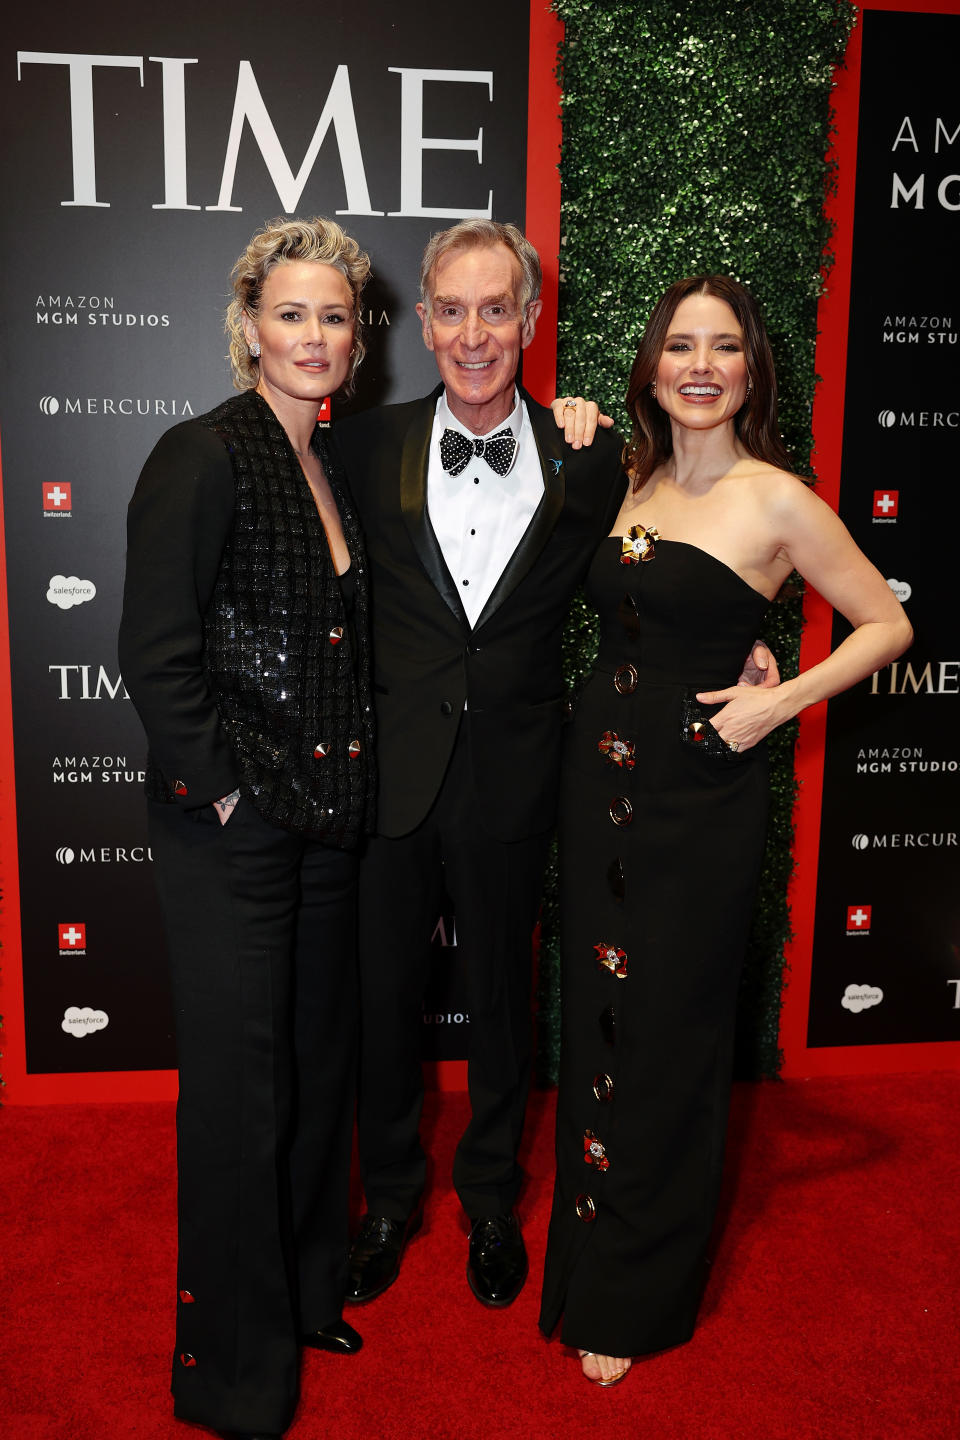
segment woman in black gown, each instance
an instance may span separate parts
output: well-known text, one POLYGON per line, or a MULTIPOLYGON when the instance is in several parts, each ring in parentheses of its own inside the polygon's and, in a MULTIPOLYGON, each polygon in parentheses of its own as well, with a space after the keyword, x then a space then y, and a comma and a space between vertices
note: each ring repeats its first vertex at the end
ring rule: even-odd
POLYGON ((626 461, 631 484, 611 536, 598 548, 586 586, 602 622, 598 660, 578 700, 568 735, 561 800, 563 1016, 556 1175, 540 1324, 549 1336, 563 1313, 562 1339, 578 1349, 586 1378, 608 1386, 624 1376, 633 1357, 689 1340, 703 1289, 706 1253, 721 1177, 738 984, 764 842, 768 787, 764 738, 775 726, 870 674, 907 648, 912 633, 898 601, 828 506, 791 473, 778 433, 773 362, 756 303, 737 281, 710 275, 671 285, 651 316, 634 365, 626 403, 635 419, 626 461), (850 621, 854 631, 826 660, 777 688, 723 687, 739 666, 780 586, 795 567, 850 621))

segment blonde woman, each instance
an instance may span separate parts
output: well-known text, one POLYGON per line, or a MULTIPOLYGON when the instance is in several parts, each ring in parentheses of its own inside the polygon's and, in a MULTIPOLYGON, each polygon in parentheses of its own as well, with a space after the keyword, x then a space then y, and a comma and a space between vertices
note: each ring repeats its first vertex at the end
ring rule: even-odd
POLYGON ((119 651, 125 681, 147 733, 150 833, 170 959, 178 1057, 179 1268, 173 1388, 176 1415, 225 1435, 263 1440, 282 1435, 294 1415, 302 1343, 351 1354, 362 1340, 341 1318, 347 1247, 347 1200, 357 1019, 354 928, 357 845, 370 824, 373 770, 366 565, 358 520, 315 417, 322 399, 349 384, 363 353, 357 314, 370 262, 338 224, 320 219, 275 221, 253 237, 234 269, 227 324, 236 397, 165 433, 147 460, 129 508, 127 571, 119 651))

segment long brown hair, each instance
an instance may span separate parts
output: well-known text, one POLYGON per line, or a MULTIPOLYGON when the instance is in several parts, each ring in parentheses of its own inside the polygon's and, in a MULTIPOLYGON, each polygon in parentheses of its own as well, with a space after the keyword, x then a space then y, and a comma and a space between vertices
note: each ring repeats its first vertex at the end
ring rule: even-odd
POLYGON ((632 421, 632 433, 625 451, 625 465, 635 492, 640 490, 652 473, 672 455, 671 422, 651 391, 672 319, 681 301, 692 295, 711 295, 729 304, 743 331, 746 369, 753 388, 734 418, 735 435, 751 455, 780 469, 791 470, 793 465, 781 439, 777 415, 776 377, 771 349, 759 307, 750 292, 739 282, 724 275, 702 275, 680 279, 669 287, 654 308, 644 331, 631 373, 626 402, 632 421))

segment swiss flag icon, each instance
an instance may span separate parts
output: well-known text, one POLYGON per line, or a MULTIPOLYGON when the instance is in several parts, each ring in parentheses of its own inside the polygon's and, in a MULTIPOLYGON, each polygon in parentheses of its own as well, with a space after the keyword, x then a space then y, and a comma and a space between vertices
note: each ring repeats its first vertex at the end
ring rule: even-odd
POLYGON ((58 482, 42 482, 43 504, 43 509, 53 511, 67 511, 71 509, 71 483, 64 481, 58 482))
POLYGON ((85 949, 86 945, 85 923, 73 922, 59 924, 58 928, 59 940, 59 949, 64 950, 78 950, 85 949))
POLYGON ((847 906, 847 916, 846 927, 848 931, 866 931, 870 930, 872 906, 868 905, 847 906))
POLYGON ((317 416, 317 421, 321 423, 329 423, 331 419, 331 399, 328 395, 322 402, 319 408, 317 416))
POLYGON ((873 517, 892 518, 898 515, 899 490, 876 490, 873 494, 873 517))

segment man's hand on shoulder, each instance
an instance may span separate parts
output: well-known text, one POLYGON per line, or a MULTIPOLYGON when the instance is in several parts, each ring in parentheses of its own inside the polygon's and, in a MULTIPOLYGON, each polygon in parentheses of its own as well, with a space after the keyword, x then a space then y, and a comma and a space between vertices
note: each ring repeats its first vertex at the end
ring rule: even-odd
POLYGON ((564 440, 575 450, 591 445, 598 427, 608 429, 613 427, 614 421, 612 417, 600 413, 598 404, 580 396, 574 397, 555 397, 551 406, 557 426, 564 430, 564 440))

